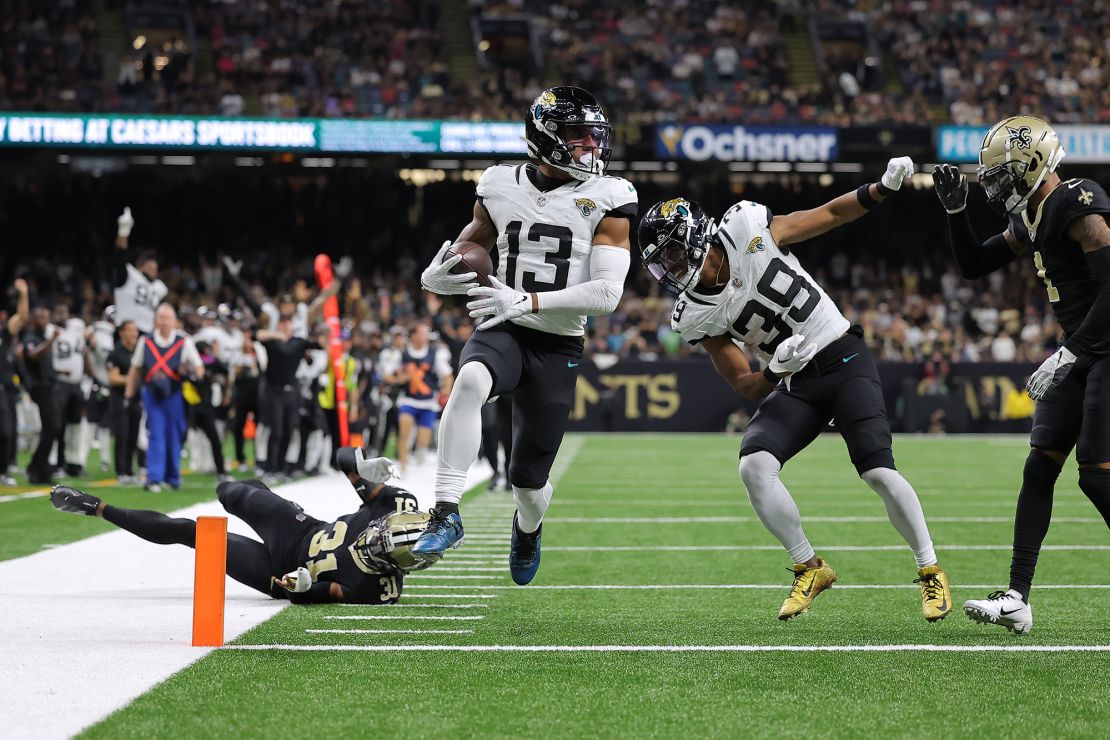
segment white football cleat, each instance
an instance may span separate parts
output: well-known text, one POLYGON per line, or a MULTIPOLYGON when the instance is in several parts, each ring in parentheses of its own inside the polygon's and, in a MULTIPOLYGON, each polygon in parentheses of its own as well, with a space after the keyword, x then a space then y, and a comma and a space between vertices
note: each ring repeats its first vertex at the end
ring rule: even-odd
POLYGON ((1000 625, 1017 634, 1027 634, 1031 628, 1033 621, 1031 605, 1026 603, 1016 591, 1011 589, 1006 591, 995 591, 985 599, 977 599, 965 601, 963 609, 968 618, 977 622, 1000 625))

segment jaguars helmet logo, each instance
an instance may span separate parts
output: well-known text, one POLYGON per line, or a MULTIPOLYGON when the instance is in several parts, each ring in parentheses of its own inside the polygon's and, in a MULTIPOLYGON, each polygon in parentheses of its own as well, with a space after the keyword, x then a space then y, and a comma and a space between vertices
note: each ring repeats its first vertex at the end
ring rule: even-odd
POLYGON ((746 248, 747 253, 752 254, 756 253, 758 251, 765 251, 765 246, 761 236, 754 236, 746 248))
POLYGON ((1016 147, 1024 150, 1029 149, 1032 145, 1032 132, 1030 126, 1024 125, 1017 127, 1013 127, 1007 126, 1006 129, 1008 137, 1007 146, 1010 148, 1016 147))
POLYGON ((594 200, 586 198, 576 198, 574 202, 576 206, 585 217, 589 217, 598 208, 594 200))
POLYGON ((664 202, 660 207, 660 214, 663 218, 667 218, 676 213, 681 216, 685 217, 689 217, 689 210, 687 201, 681 198, 677 198, 664 202))

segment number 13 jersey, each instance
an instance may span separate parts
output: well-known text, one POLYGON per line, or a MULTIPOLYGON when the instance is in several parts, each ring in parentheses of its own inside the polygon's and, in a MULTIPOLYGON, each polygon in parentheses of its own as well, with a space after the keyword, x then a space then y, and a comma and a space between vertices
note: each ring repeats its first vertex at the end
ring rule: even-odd
MULTIPOLYGON (((568 181, 550 189, 541 189, 532 181, 536 177, 535 164, 493 166, 485 170, 477 184, 477 197, 486 209, 497 229, 498 262, 496 276, 506 285, 528 293, 561 290, 590 280, 590 261, 595 231, 603 218, 610 215, 635 218, 637 203, 636 189, 624 178, 610 176, 596 177, 586 181, 568 181)), ((579 336, 584 334, 585 317, 565 314, 529 314, 512 320, 517 325, 558 335, 579 336)))
POLYGON ((730 280, 716 293, 708 294, 688 289, 678 297, 672 316, 672 328, 690 343, 695 344, 708 337, 728 335, 755 351, 764 363, 768 362, 780 342, 794 334, 803 334, 808 342, 816 342, 820 350, 845 333, 850 325, 830 298, 803 268, 795 255, 779 247, 771 235, 770 226, 772 215, 764 205, 742 200, 725 213, 718 230, 718 241, 726 253, 730 280))

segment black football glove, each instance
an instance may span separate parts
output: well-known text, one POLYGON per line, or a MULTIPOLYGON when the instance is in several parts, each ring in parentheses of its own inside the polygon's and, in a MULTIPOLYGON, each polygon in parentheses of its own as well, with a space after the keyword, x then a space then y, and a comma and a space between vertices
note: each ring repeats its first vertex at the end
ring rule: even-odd
POLYGON ((933 172, 934 186, 938 197, 948 214, 955 214, 965 209, 968 192, 968 187, 966 178, 957 166, 947 165, 936 165, 933 172))

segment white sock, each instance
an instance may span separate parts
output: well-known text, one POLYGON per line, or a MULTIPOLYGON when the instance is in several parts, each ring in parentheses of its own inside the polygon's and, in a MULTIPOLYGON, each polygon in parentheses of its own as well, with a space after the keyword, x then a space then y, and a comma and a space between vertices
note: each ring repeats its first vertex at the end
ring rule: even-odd
POLYGON ((268 425, 260 424, 256 424, 256 429, 254 442, 256 463, 260 464, 267 462, 269 433, 268 425))
POLYGON ((765 527, 779 540, 795 563, 804 563, 816 555, 801 527, 799 511, 794 501, 780 479, 781 465, 770 452, 759 451, 741 458, 739 468, 740 477, 746 489, 750 503, 765 527))
POLYGON ((493 386, 493 379, 487 367, 479 362, 470 362, 463 365, 456 378, 439 424, 437 456, 438 462, 435 484, 436 503, 460 503, 465 485, 467 472, 477 456, 481 442, 481 408, 488 398, 493 386))
POLYGON ((866 471, 860 476, 883 500, 890 522, 911 547, 918 567, 936 564, 937 559, 923 511, 916 493, 908 481, 896 470, 881 467, 866 471))
POLYGON ((527 489, 514 486, 512 488, 517 508, 517 525, 522 533, 534 533, 539 527, 553 495, 553 487, 549 481, 541 489, 527 489))
POLYGON ((77 458, 75 462, 84 469, 86 464, 93 437, 93 428, 85 417, 82 417, 79 426, 79 433, 77 439, 77 458))
POLYGON ((112 461, 111 432, 110 428, 101 426, 97 430, 97 443, 102 463, 106 462, 111 463, 112 461))

